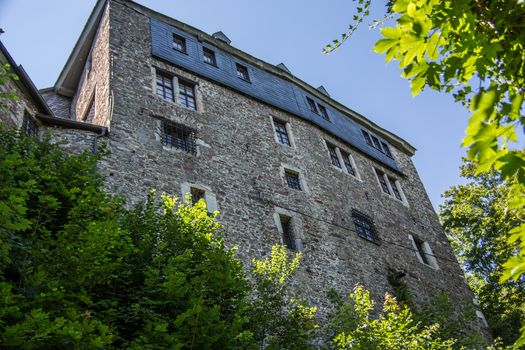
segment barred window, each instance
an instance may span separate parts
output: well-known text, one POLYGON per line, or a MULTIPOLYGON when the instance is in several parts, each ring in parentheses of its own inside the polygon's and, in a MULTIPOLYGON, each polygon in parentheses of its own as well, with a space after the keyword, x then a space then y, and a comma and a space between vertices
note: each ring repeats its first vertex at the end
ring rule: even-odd
POLYGON ((171 122, 163 121, 162 126, 163 130, 162 137, 162 141, 163 145, 180 149, 192 154, 196 154, 196 144, 195 140, 196 134, 194 130, 187 127, 181 124, 171 122))
POLYGON ((23 133, 28 136, 33 136, 37 137, 38 135, 38 128, 35 122, 31 116, 26 110, 24 113, 22 128, 23 133))
POLYGON ((302 190, 300 181, 299 174, 290 170, 286 169, 285 171, 285 175, 288 187, 294 189, 298 190, 302 190))
POLYGON ((241 79, 249 82, 250 80, 247 67, 240 64, 236 63, 236 67, 237 77, 241 79))
POLYGON ((185 53, 186 53, 186 39, 183 37, 179 35, 175 34, 173 34, 173 48, 178 51, 185 53))
POLYGON ((174 102, 173 82, 172 77, 161 73, 157 71, 156 74, 156 91, 157 95, 166 100, 174 102))
POLYGON ((322 105, 318 104, 319 110, 321 114, 321 115, 325 120, 330 121, 330 119, 326 108, 322 105))
POLYGON ((291 145, 286 127, 286 123, 279 121, 274 119, 273 122, 276 136, 279 143, 284 144, 289 146, 291 145))
POLYGON ((316 114, 319 114, 316 103, 310 98, 308 97, 306 97, 307 102, 310 108, 310 110, 316 114))
POLYGON ((214 51, 205 47, 203 47, 203 60, 204 62, 214 66, 217 66, 216 60, 215 53, 214 51))
POLYGON ((344 163, 348 173, 354 176, 356 175, 355 171, 351 162, 350 155, 344 151, 342 150, 340 150, 344 163))
POLYGON ((293 250, 297 250, 296 247, 295 241, 292 228, 292 220, 290 217, 283 215, 279 215, 280 223, 282 228, 283 242, 285 246, 289 249, 293 250))
POLYGON ((375 171, 380 184, 383 192, 389 194, 390 194, 390 191, 387 183, 385 177, 385 173, 382 171, 375 168, 374 169, 375 171))
POLYGON ((336 150, 336 148, 332 145, 328 143, 327 144, 327 145, 331 159, 332 165, 337 166, 335 167, 341 168, 341 166, 336 150))
POLYGON ((194 85, 190 83, 179 80, 179 102, 181 105, 195 110, 196 108, 195 93, 194 85))
POLYGON ((369 216, 354 209, 352 211, 352 217, 355 227, 356 233, 361 237, 366 239, 370 241, 377 241, 377 236, 375 231, 375 227, 372 220, 369 216))

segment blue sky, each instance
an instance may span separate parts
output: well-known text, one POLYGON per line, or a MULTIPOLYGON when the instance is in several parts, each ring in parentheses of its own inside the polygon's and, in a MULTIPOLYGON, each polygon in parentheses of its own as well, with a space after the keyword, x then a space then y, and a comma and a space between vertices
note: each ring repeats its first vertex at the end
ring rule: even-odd
MULTIPOLYGON (((221 30, 232 40, 232 45, 254 56, 274 64, 284 62, 294 75, 315 87, 323 84, 333 98, 362 114, 381 126, 405 139, 418 149, 413 159, 435 209, 442 201, 440 195, 451 186, 463 182, 458 175, 462 156, 466 153, 460 147, 468 116, 468 112, 449 95, 427 90, 413 99, 407 80, 402 79, 396 63, 386 64, 383 56, 371 52, 380 32, 363 27, 341 49, 329 55, 322 54, 321 50, 329 42, 340 35, 348 25, 354 11, 354 2, 346 0, 320 1, 307 1, 202 0, 140 0, 139 3, 210 33, 221 30)), ((22 64, 39 88, 52 86, 71 51, 94 5, 96 0, 0 0, 0 27, 7 32, 0 37, 18 64, 22 64)), ((381 2, 372 2, 378 7, 372 8, 372 18, 380 18, 383 10, 381 2)))

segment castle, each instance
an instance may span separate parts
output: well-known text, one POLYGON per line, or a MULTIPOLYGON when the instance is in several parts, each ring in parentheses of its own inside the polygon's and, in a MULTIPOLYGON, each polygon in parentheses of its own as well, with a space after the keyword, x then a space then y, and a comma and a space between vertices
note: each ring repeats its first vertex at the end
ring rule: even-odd
POLYGON ((10 101, 0 116, 3 123, 37 136, 47 130, 53 141, 72 151, 95 150, 104 142, 110 153, 99 164, 110 191, 125 195, 130 203, 142 200, 149 189, 180 197, 189 194, 193 200, 204 199, 210 212, 220 210, 219 221, 224 224, 226 244, 238 246, 238 256, 245 261, 267 254, 275 243, 285 244, 291 251, 302 251, 303 259, 298 280, 307 297, 316 305, 325 305, 325 289, 332 287, 347 293, 359 281, 377 297, 392 289, 389 278, 401 279, 418 302, 428 301, 439 291, 445 291, 458 307, 472 304, 472 296, 411 159, 416 150, 409 143, 332 99, 323 87, 314 88, 291 74, 284 64, 274 65, 260 60, 234 47, 223 32, 211 35, 133 2, 125 0, 98 0, 54 87, 38 91, 22 68, 16 65, 4 46, 0 45, 2 63, 10 63, 20 79, 0 88, 16 90, 20 100, 10 101))

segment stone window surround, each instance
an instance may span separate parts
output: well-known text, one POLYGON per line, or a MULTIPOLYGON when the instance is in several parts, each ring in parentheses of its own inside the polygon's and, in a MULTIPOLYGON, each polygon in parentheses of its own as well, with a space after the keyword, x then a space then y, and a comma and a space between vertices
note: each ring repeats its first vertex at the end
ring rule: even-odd
POLYGON ((289 188, 287 183, 286 176, 286 172, 287 170, 298 174, 300 183, 301 185, 301 191, 297 190, 294 191, 301 192, 310 193, 310 192, 305 180, 305 171, 302 170, 294 166, 285 163, 281 163, 280 170, 280 174, 281 180, 286 187, 287 188, 289 188))
POLYGON ((330 156, 329 145, 334 147, 338 158, 341 165, 341 169, 330 162, 331 166, 338 171, 342 172, 360 181, 362 181, 357 167, 351 152, 344 150, 349 156, 349 159, 355 173, 355 175, 350 174, 346 167, 341 151, 340 147, 333 143, 323 138, 323 144, 328 155, 328 159, 331 160, 330 156))
POLYGON ((181 191, 183 198, 190 198, 191 202, 191 189, 194 188, 199 190, 204 191, 204 198, 208 212, 213 213, 218 210, 218 206, 216 196, 212 191, 210 187, 199 183, 195 183, 183 182, 181 185, 181 191))
POLYGON ((283 230, 281 222, 281 216, 286 216, 290 218, 291 222, 296 251, 303 252, 304 250, 302 243, 304 239, 303 225, 300 216, 286 209, 278 207, 274 207, 274 216, 273 214, 275 224, 280 235, 280 243, 284 246, 283 230))
POLYGON ((156 75, 158 70, 162 74, 168 75, 172 77, 172 82, 174 98, 174 101, 162 100, 168 103, 172 103, 180 108, 191 111, 199 113, 204 113, 204 106, 202 102, 202 98, 198 82, 194 79, 180 76, 175 73, 159 67, 157 66, 151 66, 152 88, 152 92, 155 98, 162 99, 156 93, 156 75), (179 79, 193 85, 195 98, 196 107, 195 109, 184 106, 179 103, 179 79))
POLYGON ((153 116, 156 120, 156 124, 155 138, 162 146, 163 150, 170 152, 179 153, 192 156, 200 156, 200 146, 209 147, 209 146, 196 136, 195 140, 195 152, 194 154, 186 152, 185 150, 180 149, 176 147, 170 147, 162 144, 163 122, 182 124, 181 122, 173 119, 164 118, 159 116, 153 116))
POLYGON ((269 116, 272 128, 274 139, 279 145, 282 145, 287 147, 296 148, 295 140, 293 134, 290 121, 283 118, 276 117, 272 115, 269 116), (276 120, 281 123, 285 124, 286 130, 290 144, 290 145, 283 144, 278 140, 275 129, 275 125, 274 120, 276 120))
POLYGON ((439 270, 439 266, 431 248, 429 244, 425 241, 411 234, 408 234, 408 237, 414 249, 416 256, 420 262, 422 264, 426 266, 435 270, 439 270), (423 259, 420 254, 416 243, 415 239, 417 239, 421 242, 423 250, 424 250, 428 264, 423 261, 423 259))
POLYGON ((402 203, 404 206, 409 207, 408 202, 401 185, 399 181, 396 177, 390 175, 386 172, 384 168, 376 166, 373 166, 372 170, 377 181, 377 183, 382 194, 387 196, 393 199, 398 202, 402 203), (382 189, 380 181, 378 177, 379 175, 376 170, 377 169, 383 173, 384 179, 388 188, 390 193, 385 193, 382 189), (397 186, 398 193, 401 195, 402 201, 395 197, 390 179, 392 179, 397 186))

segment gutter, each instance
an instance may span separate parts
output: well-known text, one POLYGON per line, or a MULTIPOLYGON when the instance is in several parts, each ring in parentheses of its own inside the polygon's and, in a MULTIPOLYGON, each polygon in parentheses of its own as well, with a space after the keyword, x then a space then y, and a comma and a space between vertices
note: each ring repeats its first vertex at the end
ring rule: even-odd
POLYGON ((109 136, 109 132, 108 128, 98 125, 83 122, 79 122, 74 120, 54 117, 39 113, 34 116, 45 125, 50 125, 68 128, 93 132, 98 134, 96 138, 103 136, 109 136))

